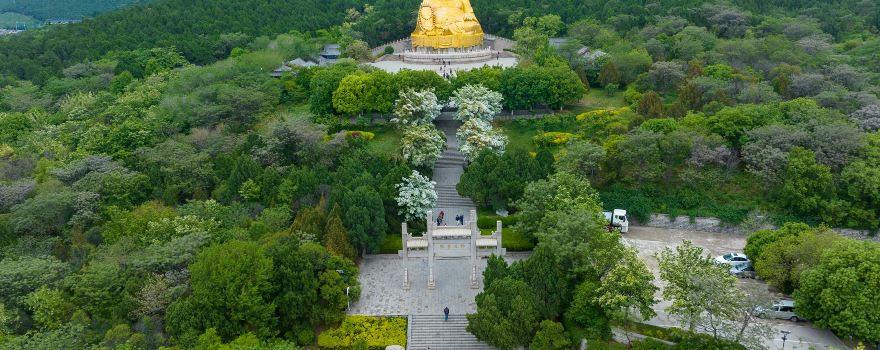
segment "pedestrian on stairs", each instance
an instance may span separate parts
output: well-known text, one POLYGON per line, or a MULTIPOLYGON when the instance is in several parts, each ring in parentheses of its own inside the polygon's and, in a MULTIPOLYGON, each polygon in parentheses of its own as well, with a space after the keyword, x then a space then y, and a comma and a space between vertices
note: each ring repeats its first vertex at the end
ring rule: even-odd
POLYGON ((444 310, 444 321, 448 321, 449 313, 450 312, 448 307, 445 307, 444 310))

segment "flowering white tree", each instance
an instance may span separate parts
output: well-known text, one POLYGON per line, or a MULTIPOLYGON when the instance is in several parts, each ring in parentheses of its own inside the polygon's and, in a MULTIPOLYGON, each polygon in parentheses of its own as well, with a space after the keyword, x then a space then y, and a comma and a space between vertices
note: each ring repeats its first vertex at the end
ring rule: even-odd
POLYGON ((875 105, 869 105, 859 110, 854 112, 850 115, 850 119, 868 132, 872 132, 880 130, 880 105, 873 104, 875 105))
POLYGON ((424 176, 414 169, 411 175, 402 179, 404 181, 396 185, 399 192, 396 201, 400 209, 399 214, 403 215, 407 222, 414 222, 424 219, 428 211, 434 208, 437 198, 437 194, 434 187, 437 184, 424 176))
POLYGON ((395 103, 393 112, 395 117, 391 119, 391 122, 403 125, 414 125, 431 123, 440 114, 442 107, 432 89, 422 90, 407 89, 400 92, 398 98, 395 103))
POLYGON ((471 119, 464 122, 462 126, 458 129, 456 136, 459 143, 459 151, 465 156, 466 160, 471 160, 484 150, 488 149, 500 155, 504 153, 508 140, 506 136, 496 129, 493 129, 490 123, 484 120, 478 119, 471 119))
POLYGON ((401 149, 403 157, 413 166, 432 166, 440 156, 444 149, 445 145, 445 136, 431 124, 418 125, 410 126, 405 129, 401 141, 401 149))
POLYGON ((490 122, 494 119, 495 115, 501 111, 503 98, 501 93, 491 90, 481 85, 466 85, 455 91, 452 98, 453 102, 458 109, 456 116, 456 120, 466 121, 475 118, 490 122))

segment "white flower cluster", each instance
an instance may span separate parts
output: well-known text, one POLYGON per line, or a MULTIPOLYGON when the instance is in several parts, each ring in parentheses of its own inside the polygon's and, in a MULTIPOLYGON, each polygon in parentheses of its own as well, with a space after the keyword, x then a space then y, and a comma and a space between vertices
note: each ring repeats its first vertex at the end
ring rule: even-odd
POLYGON ((402 136, 401 143, 401 149, 404 159, 413 166, 432 166, 441 155, 445 147, 445 136, 431 124, 424 124, 407 127, 402 136))
POLYGON ((494 119, 495 115, 501 111, 501 105, 503 98, 501 93, 491 90, 481 85, 466 85, 455 91, 451 100, 458 109, 456 116, 456 120, 466 121, 472 119, 479 119, 490 122, 494 119))
POLYGON ((499 155, 504 153, 508 140, 506 136, 499 131, 493 128, 489 122, 479 119, 471 119, 464 122, 462 126, 458 129, 456 136, 459 143, 459 150, 465 157, 468 161, 472 160, 480 153, 487 149, 492 151, 499 155))
POLYGON ((390 120, 393 123, 404 125, 413 125, 428 124, 441 114, 442 107, 432 89, 426 90, 421 90, 407 89, 400 92, 398 98, 395 103, 393 112, 395 117, 390 120))
POLYGON ((428 211, 434 208, 437 198, 437 194, 434 187, 437 184, 424 176, 414 169, 410 176, 403 178, 403 182, 395 185, 399 192, 396 201, 400 209, 399 214, 403 215, 407 222, 415 222, 424 219, 428 211))

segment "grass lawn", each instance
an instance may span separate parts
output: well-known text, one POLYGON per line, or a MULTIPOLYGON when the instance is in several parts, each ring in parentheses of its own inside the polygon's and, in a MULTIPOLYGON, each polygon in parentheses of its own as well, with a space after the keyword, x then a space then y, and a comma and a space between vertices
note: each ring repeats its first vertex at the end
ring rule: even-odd
POLYGON ((500 124, 500 125, 508 139, 507 149, 515 149, 534 150, 536 147, 533 141, 534 136, 538 135, 540 131, 536 128, 523 127, 513 122, 505 122, 500 124))
MULTIPOLYGON (((504 227, 502 230, 502 247, 507 249, 509 251, 532 251, 535 245, 524 235, 510 228, 504 227)), ((492 234, 494 230, 492 229, 482 229, 480 234, 488 236, 492 234)))
POLYGON ((402 237, 398 234, 386 234, 384 240, 380 243, 379 248, 379 254, 397 254, 399 250, 402 250, 402 237))
POLYGON ((623 98, 623 91, 618 91, 614 94, 610 96, 603 90, 593 88, 578 102, 571 107, 571 112, 578 114, 589 111, 601 109, 610 109, 624 107, 626 104, 623 98))
POLYGON ((387 155, 391 155, 396 153, 398 149, 401 136, 400 130, 396 128, 388 126, 374 126, 365 128, 364 131, 374 132, 375 137, 368 145, 368 149, 374 154, 387 155))

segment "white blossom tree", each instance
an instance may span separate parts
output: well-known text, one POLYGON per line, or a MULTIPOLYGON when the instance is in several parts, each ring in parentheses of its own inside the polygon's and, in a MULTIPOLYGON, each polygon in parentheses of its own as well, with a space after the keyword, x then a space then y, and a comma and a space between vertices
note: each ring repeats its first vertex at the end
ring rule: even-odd
POLYGON ((466 120, 458 130, 456 136, 459 143, 459 151, 464 155, 466 160, 474 159, 480 153, 488 149, 500 155, 504 153, 508 139, 502 132, 492 128, 491 124, 483 119, 474 119, 466 120))
POLYGON ((393 112, 394 116, 391 120, 391 122, 402 125, 414 125, 431 123, 434 119, 440 115, 442 107, 439 103, 436 95, 434 94, 433 89, 423 90, 406 89, 400 92, 398 98, 395 103, 393 112))
POLYGON ((869 105, 851 114, 849 118, 867 132, 872 132, 880 130, 880 105, 873 104, 875 105, 869 105))
POLYGON ((445 147, 445 136, 431 124, 408 126, 404 131, 401 141, 401 149, 404 159, 413 166, 432 166, 441 155, 445 147))
POLYGON ((501 111, 503 98, 501 93, 491 90, 481 85, 466 85, 457 90, 453 93, 452 100, 454 104, 458 109, 455 119, 465 121, 475 118, 490 122, 494 119, 495 115, 501 111))
POLYGON ((399 214, 403 215, 407 222, 415 222, 424 219, 428 211, 434 208, 437 198, 437 194, 435 190, 436 183, 424 176, 414 169, 411 175, 402 179, 401 183, 397 184, 398 194, 396 201, 400 209, 399 214))

